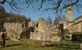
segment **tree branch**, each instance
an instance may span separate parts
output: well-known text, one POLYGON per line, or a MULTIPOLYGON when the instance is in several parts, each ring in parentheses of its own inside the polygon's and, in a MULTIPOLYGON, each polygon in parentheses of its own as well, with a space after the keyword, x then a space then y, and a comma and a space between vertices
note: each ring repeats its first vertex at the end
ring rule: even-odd
POLYGON ((7 1, 6 1, 14 11, 19 12, 15 9, 14 9, 13 5, 11 4, 13 3, 11 3, 7 1))
POLYGON ((57 2, 55 7, 54 8, 55 10, 59 10, 57 9, 59 8, 62 1, 63 0, 58 0, 58 2, 57 2))
POLYGON ((31 1, 29 0, 28 1, 31 5, 35 13, 36 13, 35 9, 31 1))
POLYGON ((4 0, 0 2, 2 4, 3 4, 7 1, 5 0, 4 0))
POLYGON ((44 0, 42 0, 41 3, 41 4, 38 10, 40 10, 42 7, 44 0))

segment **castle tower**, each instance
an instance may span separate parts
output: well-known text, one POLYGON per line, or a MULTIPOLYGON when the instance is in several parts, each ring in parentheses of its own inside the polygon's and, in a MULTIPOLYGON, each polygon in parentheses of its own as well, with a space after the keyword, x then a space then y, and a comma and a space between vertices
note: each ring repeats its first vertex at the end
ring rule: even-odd
POLYGON ((73 21, 72 14, 72 6, 67 6, 66 9, 66 21, 71 22, 73 21))

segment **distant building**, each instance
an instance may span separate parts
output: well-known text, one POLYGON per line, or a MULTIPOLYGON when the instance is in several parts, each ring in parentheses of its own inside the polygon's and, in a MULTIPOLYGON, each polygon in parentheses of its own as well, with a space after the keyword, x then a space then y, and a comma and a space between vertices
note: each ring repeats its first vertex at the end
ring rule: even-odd
POLYGON ((79 18, 74 19, 74 23, 71 25, 71 29, 72 33, 75 32, 82 32, 82 15, 78 17, 79 18))
POLYGON ((69 37, 71 41, 72 34, 75 32, 81 32, 82 34, 82 15, 73 20, 72 15, 72 6, 67 6, 66 9, 66 21, 63 21, 64 32, 65 36, 69 36, 69 37))
POLYGON ((66 23, 64 25, 65 28, 67 26, 67 28, 69 30, 69 33, 73 33, 73 32, 82 32, 82 15, 73 20, 73 18, 72 18, 72 6, 68 6, 66 7, 66 23), (67 24, 66 24, 67 23, 67 24))

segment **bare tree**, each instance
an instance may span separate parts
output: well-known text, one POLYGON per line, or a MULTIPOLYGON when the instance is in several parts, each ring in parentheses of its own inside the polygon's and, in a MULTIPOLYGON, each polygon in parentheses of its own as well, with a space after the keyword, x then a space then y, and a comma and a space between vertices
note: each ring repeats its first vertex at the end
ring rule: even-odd
POLYGON ((37 5, 33 5, 35 2, 40 3, 38 10, 40 10, 42 7, 43 9, 44 3, 49 4, 51 4, 51 7, 45 8, 44 11, 53 10, 55 11, 53 12, 62 12, 62 10, 66 8, 66 7, 70 5, 70 6, 74 7, 72 6, 75 6, 78 12, 79 10, 82 6, 82 2, 81 4, 82 0, 22 0, 24 1, 20 0, 19 0, 19 4, 16 0, 0 0, 0 4, 4 4, 5 2, 8 3, 13 10, 20 9, 20 6, 19 6, 22 2, 22 4, 26 4, 27 6, 31 5, 35 12, 35 8, 33 8, 37 5))
POLYGON ((50 16, 46 19, 45 19, 47 24, 48 24, 49 27, 53 26, 52 25, 52 18, 51 20, 50 16))
POLYGON ((59 16, 55 17, 54 24, 59 24, 62 20, 63 22, 63 18, 62 17, 58 15, 59 16))

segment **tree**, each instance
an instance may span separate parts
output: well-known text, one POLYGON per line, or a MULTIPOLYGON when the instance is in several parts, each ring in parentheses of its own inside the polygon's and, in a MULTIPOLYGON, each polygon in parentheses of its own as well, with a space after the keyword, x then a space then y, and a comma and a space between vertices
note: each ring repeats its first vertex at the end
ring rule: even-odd
POLYGON ((31 20, 30 16, 28 20, 31 21, 31 20))
POLYGON ((24 21, 27 22, 30 20, 26 18, 26 16, 18 14, 10 14, 10 17, 11 21, 9 22, 17 22, 15 23, 19 22, 17 23, 23 23, 24 21))
POLYGON ((59 16, 55 17, 54 24, 59 24, 62 20, 63 22, 63 18, 58 15, 59 16))
POLYGON ((3 7, 1 5, 0 7, 0 23, 3 23, 4 21, 5 15, 5 11, 3 7))
POLYGON ((51 20, 50 15, 46 20, 46 22, 50 28, 52 25, 52 18, 51 20))
POLYGON ((16 0, 0 0, 0 4, 8 3, 13 10, 20 9, 20 6, 19 6, 22 2, 22 6, 24 4, 26 4, 28 8, 29 5, 31 5, 35 12, 35 8, 33 8, 37 5, 33 5, 35 2, 40 3, 38 10, 40 10, 42 7, 43 9, 44 3, 52 5, 50 6, 52 7, 45 8, 44 11, 53 10, 55 12, 62 12, 66 7, 70 5, 70 6, 75 7, 76 7, 77 11, 79 11, 79 10, 82 6, 82 2, 81 4, 82 0, 25 0, 21 1, 19 0, 19 4, 16 0))

